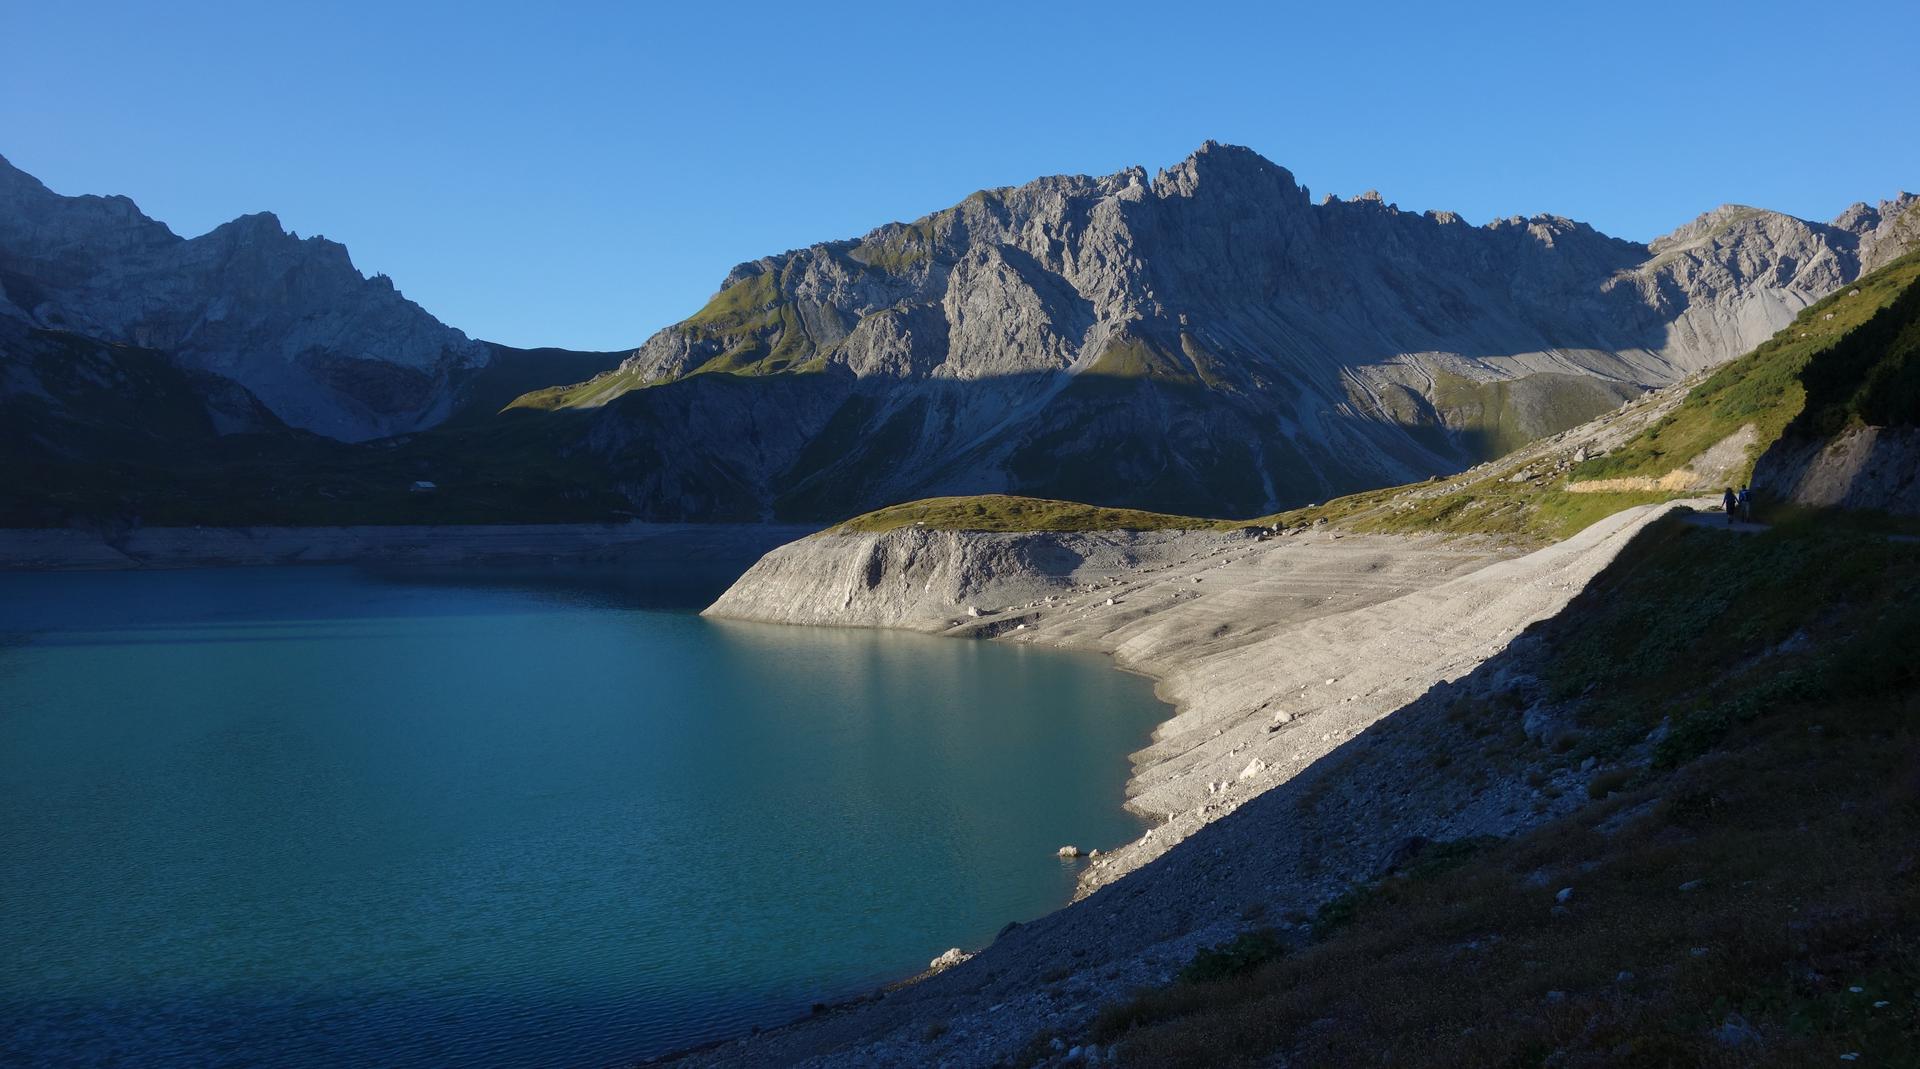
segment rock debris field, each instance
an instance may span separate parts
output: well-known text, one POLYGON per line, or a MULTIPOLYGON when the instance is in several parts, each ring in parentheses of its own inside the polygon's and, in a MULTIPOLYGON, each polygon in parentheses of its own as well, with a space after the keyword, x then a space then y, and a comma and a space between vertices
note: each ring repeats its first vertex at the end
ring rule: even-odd
MULTIPOLYGON (((707 611, 714 616, 800 624, 883 627, 1108 652, 1122 668, 1152 675, 1175 711, 1134 758, 1127 805, 1154 823, 1141 838, 1084 861, 1074 905, 1002 935, 964 960, 948 954, 932 976, 783 1028, 683 1055, 689 1064, 974 1065, 1021 1059, 1035 1034, 1083 1031, 1099 1008, 1143 984, 1165 983, 1197 950, 1248 928, 1248 917, 1304 916, 1355 880, 1375 874, 1407 840, 1513 833, 1570 810, 1579 791, 1550 789, 1533 766, 1491 767, 1446 724, 1443 710, 1455 692, 1533 696, 1525 628, 1558 613, 1647 525, 1684 502, 1627 509, 1560 543, 1527 553, 1491 539, 1352 534, 1321 527, 1268 536, 1251 531, 992 534, 909 527, 878 534, 821 534, 772 551, 707 611)), ((1535 702, 1526 725, 1544 749, 1550 712, 1535 702)))

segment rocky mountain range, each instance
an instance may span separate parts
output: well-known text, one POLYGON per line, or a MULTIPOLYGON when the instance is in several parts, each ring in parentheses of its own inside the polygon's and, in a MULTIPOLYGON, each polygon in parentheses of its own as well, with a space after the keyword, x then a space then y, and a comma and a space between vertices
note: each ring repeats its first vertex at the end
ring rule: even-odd
POLYGON ((1737 205, 1718 209, 1645 246, 1554 215, 1470 225, 1449 212, 1405 212, 1374 193, 1315 201, 1289 172, 1246 149, 1212 143, 1157 176, 1136 167, 1104 178, 1057 177, 984 192, 926 218, 736 266, 703 310, 652 337, 614 372, 579 386, 524 398, 527 407, 604 409, 593 448, 622 471, 624 492, 650 513, 833 516, 932 493, 1017 492, 1175 511, 1252 514, 1329 495, 1454 471, 1752 348, 1809 303, 1915 244, 1914 196, 1854 207, 1830 225, 1737 205), (739 378, 786 380, 777 398, 739 378))
POLYGON ((298 238, 269 213, 244 215, 196 238, 181 238, 122 196, 61 196, 0 157, 0 319, 10 320, 11 333, 49 331, 110 346, 127 346, 164 353, 178 370, 195 375, 217 397, 209 412, 220 433, 272 431, 289 426, 347 442, 379 438, 435 426, 453 415, 504 350, 446 326, 400 294, 386 275, 362 276, 344 246, 320 237, 298 238), (235 387, 259 403, 236 402, 235 387))
POLYGON ((1813 301, 1920 242, 1914 196, 1854 207, 1828 225, 1752 208, 1725 206, 1645 246, 1554 215, 1470 225, 1449 212, 1405 212, 1375 193, 1314 201, 1289 172, 1246 149, 1210 143, 1157 176, 1137 167, 1104 177, 1055 177, 981 193, 921 219, 739 265, 704 308, 627 354, 530 353, 472 340, 405 299, 385 277, 362 277, 338 243, 288 234, 271 215, 247 215, 198 238, 182 239, 120 197, 62 197, 0 160, 0 404, 36 417, 31 444, 75 460, 130 352, 177 397, 199 397, 192 435, 214 455, 232 434, 307 434, 368 445, 450 485, 501 486, 503 476, 580 480, 576 501, 604 493, 641 517, 668 520, 831 519, 928 494, 1004 491, 1182 512, 1248 516, 1348 491, 1456 471, 1752 348, 1813 301), (85 365, 81 391, 54 371, 85 365))

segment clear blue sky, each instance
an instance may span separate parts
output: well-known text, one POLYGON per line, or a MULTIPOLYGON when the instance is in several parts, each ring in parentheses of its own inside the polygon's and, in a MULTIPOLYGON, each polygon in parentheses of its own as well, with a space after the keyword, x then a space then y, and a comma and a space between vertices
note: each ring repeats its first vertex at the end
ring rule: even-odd
POLYGON ((1751 203, 1819 219, 1920 184, 1911 105, 1920 98, 1920 3, 1867 0, 1830 13, 1804 3, 1708 3, 1478 4, 1440 15, 1420 4, 914 3, 542 4, 207 4, 8 3, 0 40, 0 152, 62 193, 125 193, 180 234, 195 235, 245 211, 274 210, 289 228, 346 242, 362 270, 387 272, 410 297, 469 334, 510 343, 622 349, 697 308, 735 262, 925 214, 976 190, 1050 174, 1170 166, 1208 137, 1250 146, 1291 169, 1316 195, 1377 189, 1406 209, 1454 209, 1472 221, 1551 210, 1644 241, 1722 202, 1751 203))

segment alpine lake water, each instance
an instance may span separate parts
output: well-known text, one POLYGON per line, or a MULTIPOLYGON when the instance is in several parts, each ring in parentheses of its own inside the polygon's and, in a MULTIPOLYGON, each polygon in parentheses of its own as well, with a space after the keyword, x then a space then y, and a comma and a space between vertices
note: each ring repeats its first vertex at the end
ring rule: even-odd
POLYGON ((669 565, 617 572, 380 572, 344 567, 0 574, 0 1063, 41 1065, 610 1066, 790 1018, 918 971, 948 946, 982 946, 1003 926, 1064 905, 1077 870, 1053 855, 1061 844, 1111 848, 1141 830, 1121 808, 1129 755, 1166 713, 1145 681, 1092 656, 874 631, 765 626, 703 620, 695 612, 729 577, 669 565))

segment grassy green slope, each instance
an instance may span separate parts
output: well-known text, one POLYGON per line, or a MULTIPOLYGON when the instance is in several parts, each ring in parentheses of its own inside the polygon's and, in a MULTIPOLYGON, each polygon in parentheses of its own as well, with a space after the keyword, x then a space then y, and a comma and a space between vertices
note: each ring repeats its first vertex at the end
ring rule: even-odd
MULTIPOLYGON (((783 295, 777 275, 767 272, 746 277, 722 289, 697 313, 671 328, 694 346, 713 350, 713 354, 681 376, 715 373, 757 376, 820 371, 825 367, 796 307, 783 295)), ((601 406, 632 390, 658 385, 673 379, 650 381, 622 366, 604 372, 587 381, 530 391, 512 400, 508 407, 547 411, 601 406)))
POLYGON ((614 371, 627 353, 621 352, 585 352, 555 349, 526 349, 490 344, 493 359, 466 384, 462 406, 447 423, 456 426, 480 425, 527 394, 551 390, 561 390, 614 371))
POLYGON ((1106 508, 1073 502, 995 494, 925 499, 882 509, 853 518, 829 530, 833 533, 877 533, 912 526, 925 526, 933 529, 996 532, 1040 531, 1147 530, 1239 527, 1231 521, 1220 521, 1127 509, 1106 508))
POLYGON ((1520 463, 1467 473, 1430 485, 1371 491, 1269 517, 1267 521, 1295 525, 1325 519, 1359 531, 1491 534, 1537 543, 1561 539, 1622 508, 1686 496, 1680 491, 1626 489, 1602 493, 1568 493, 1567 482, 1623 478, 1658 480, 1750 423, 1758 431, 1745 469, 1785 433, 1863 422, 1908 423, 1920 415, 1920 254, 1911 254, 1804 310, 1793 323, 1750 353, 1722 367, 1692 390, 1678 407, 1611 454, 1578 463, 1563 474, 1507 481, 1520 463))
MULTIPOLYGON (((1901 258, 1804 310, 1793 323, 1744 357, 1727 364, 1696 388, 1679 408, 1622 449, 1580 465, 1571 474, 1577 480, 1630 477, 1658 478, 1680 467, 1749 422, 1760 432, 1749 459, 1755 459, 1806 411, 1810 381, 1821 391, 1823 406, 1838 401, 1843 419, 1866 415, 1871 397, 1830 397, 1850 382, 1853 390, 1864 388, 1864 372, 1874 364, 1870 354, 1893 324, 1913 321, 1920 296, 1913 291, 1920 278, 1920 252, 1901 258)), ((1911 382, 1896 375, 1888 379, 1889 390, 1897 382, 1911 382)))
MULTIPOLYGON (((1910 654, 1920 634, 1920 548, 1811 527, 1743 536, 1668 523, 1638 542, 1544 633, 1551 650, 1549 690, 1562 698, 1590 695, 1549 759, 1574 768, 1588 756, 1609 758, 1665 720, 1670 726, 1650 765, 1599 774, 1585 790, 1597 803, 1513 840, 1444 843, 1398 875, 1355 888, 1319 912, 1311 941, 1290 951, 1256 933, 1220 955, 1203 955, 1182 981, 1110 1007, 1087 1030, 1133 1066, 1243 1066, 1287 1062, 1320 1066, 1620 1066, 1842 1064, 1914 1065, 1920 1042, 1920 872, 1914 851, 1920 808, 1920 666, 1910 654), (1556 911, 1555 890, 1566 885, 1575 893, 1556 911)), ((1514 736, 1518 711, 1460 700, 1448 718, 1492 758, 1527 744, 1514 736)))

